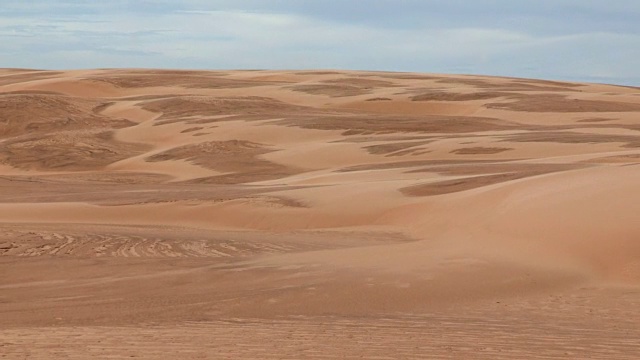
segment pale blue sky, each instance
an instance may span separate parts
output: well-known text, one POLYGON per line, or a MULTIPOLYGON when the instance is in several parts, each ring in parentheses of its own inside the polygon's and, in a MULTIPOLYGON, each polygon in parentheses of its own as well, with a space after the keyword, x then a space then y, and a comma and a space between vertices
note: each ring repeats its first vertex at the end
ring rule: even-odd
POLYGON ((56 0, 0 1, 0 40, 2 44, 0 67, 18 67, 56 69, 126 67, 205 69, 354 69, 479 74, 589 81, 640 85, 640 1, 634 0, 274 0, 219 0, 98 1, 56 0))

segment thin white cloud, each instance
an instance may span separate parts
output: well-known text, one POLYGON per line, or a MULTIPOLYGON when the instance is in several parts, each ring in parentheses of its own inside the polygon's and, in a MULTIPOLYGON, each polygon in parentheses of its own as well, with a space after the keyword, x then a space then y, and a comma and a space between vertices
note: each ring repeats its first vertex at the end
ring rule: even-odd
MULTIPOLYGON (((472 25, 461 25, 452 12, 450 22, 435 19, 432 14, 425 14, 431 21, 416 22, 415 16, 405 22, 380 15, 378 19, 353 20, 318 16, 307 10, 284 11, 283 7, 259 10, 239 7, 238 2, 220 1, 188 1, 184 3, 171 0, 144 4, 137 2, 121 0, 107 3, 93 3, 77 8, 78 1, 36 1, 32 7, 15 4, 6 9, 10 15, 0 15, 0 39, 5 50, 0 66, 50 68, 124 67, 233 68, 348 68, 409 71, 482 73, 513 76, 590 79, 596 76, 604 81, 632 82, 640 77, 636 65, 640 47, 640 33, 605 28, 583 29, 583 22, 572 31, 536 31, 535 18, 529 18, 530 26, 511 25, 498 21, 501 14, 497 12, 495 21, 471 19, 472 25), (133 11, 142 6, 164 6, 167 10, 133 11), (131 11, 121 10, 126 6, 133 7, 131 11)), ((578 6, 580 2, 560 0, 567 6, 578 6)), ((540 3, 542 7, 553 8, 553 3, 545 0, 540 3)), ((585 8, 593 10, 595 4, 592 0, 585 8)), ((544 26, 555 20, 544 18, 544 26)), ((517 6, 511 3, 510 12, 516 11, 517 6)), ((466 0, 456 0, 461 5, 466 0)))

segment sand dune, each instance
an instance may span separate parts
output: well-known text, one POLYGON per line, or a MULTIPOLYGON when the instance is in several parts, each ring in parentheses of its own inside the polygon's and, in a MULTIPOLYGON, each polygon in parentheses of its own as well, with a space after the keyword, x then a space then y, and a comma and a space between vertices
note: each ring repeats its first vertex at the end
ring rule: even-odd
POLYGON ((640 101, 635 88, 511 78, 377 72, 323 71, 231 71, 119 70, 45 71, 9 69, 0 72, 0 341, 2 358, 142 357, 147 358, 438 358, 467 359, 562 358, 637 359, 640 355, 640 191, 640 101))

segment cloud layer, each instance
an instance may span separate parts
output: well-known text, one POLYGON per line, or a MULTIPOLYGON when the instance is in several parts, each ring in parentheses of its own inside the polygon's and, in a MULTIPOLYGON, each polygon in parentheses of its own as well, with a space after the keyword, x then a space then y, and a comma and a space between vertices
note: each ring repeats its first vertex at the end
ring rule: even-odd
POLYGON ((636 65, 640 52, 640 28, 636 25, 640 14, 640 3, 635 0, 543 0, 529 1, 495 0, 412 0, 326 1, 284 0, 210 1, 188 0, 132 1, 120 0, 105 2, 35 0, 4 5, 0 16, 0 38, 4 44, 1 67, 55 68, 143 67, 225 69, 261 68, 280 69, 332 68, 482 74, 604 82, 640 85, 640 73, 636 65))

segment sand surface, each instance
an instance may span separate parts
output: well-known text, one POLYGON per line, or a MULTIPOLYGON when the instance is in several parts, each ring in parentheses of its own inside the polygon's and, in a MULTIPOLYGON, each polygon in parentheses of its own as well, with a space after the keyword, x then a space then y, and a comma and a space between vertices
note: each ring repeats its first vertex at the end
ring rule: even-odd
POLYGON ((640 88, 523 79, 380 72, 314 71, 224 71, 118 70, 45 71, 16 69, 0 71, 0 359, 142 358, 147 359, 360 359, 640 359, 640 88))

